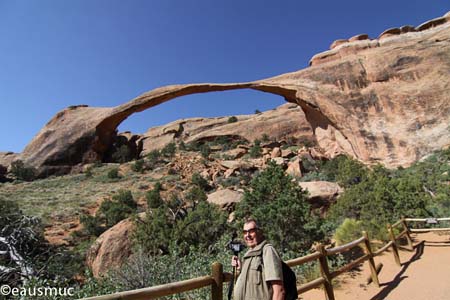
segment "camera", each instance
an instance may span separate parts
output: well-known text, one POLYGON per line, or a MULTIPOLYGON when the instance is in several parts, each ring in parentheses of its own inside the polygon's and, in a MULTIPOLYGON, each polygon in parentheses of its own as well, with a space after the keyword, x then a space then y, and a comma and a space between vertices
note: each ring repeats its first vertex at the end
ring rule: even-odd
POLYGON ((244 244, 241 241, 237 240, 236 239, 237 234, 233 234, 232 238, 227 245, 227 248, 231 250, 234 254, 235 255, 237 255, 246 248, 244 244))

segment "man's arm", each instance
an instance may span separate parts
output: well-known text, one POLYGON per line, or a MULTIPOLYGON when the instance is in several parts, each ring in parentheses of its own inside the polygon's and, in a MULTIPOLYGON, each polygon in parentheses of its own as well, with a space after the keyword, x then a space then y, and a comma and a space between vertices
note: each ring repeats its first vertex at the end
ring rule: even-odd
POLYGON ((285 298, 285 292, 283 284, 283 281, 279 280, 275 281, 271 281, 267 282, 270 283, 272 287, 273 293, 272 300, 284 300, 285 298))

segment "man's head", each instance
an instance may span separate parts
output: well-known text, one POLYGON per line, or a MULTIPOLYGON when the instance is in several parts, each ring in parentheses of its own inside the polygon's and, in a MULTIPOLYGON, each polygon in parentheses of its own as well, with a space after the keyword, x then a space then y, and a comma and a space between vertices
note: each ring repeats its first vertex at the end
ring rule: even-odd
POLYGON ((263 241, 264 237, 262 231, 257 222, 255 219, 247 219, 244 224, 243 229, 244 240, 249 248, 253 248, 263 241))

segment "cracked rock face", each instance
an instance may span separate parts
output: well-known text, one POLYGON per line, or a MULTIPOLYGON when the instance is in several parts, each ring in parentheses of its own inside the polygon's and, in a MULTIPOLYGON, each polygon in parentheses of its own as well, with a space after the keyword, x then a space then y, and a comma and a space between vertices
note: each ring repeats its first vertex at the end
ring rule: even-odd
POLYGON ((283 96, 287 101, 298 104, 302 109, 321 147, 331 156, 341 153, 346 153, 366 163, 381 163, 388 167, 407 166, 429 153, 450 145, 450 14, 436 19, 409 30, 390 30, 375 40, 364 39, 365 36, 351 39, 334 45, 332 50, 313 56, 310 67, 294 72, 253 82, 225 84, 190 84, 161 87, 146 93, 120 106, 108 108, 94 108, 83 106, 71 107, 57 114, 35 137, 20 156, 25 162, 39 168, 42 173, 66 172, 74 165, 102 158, 115 136, 118 125, 132 114, 184 95, 207 92, 249 88, 283 96))

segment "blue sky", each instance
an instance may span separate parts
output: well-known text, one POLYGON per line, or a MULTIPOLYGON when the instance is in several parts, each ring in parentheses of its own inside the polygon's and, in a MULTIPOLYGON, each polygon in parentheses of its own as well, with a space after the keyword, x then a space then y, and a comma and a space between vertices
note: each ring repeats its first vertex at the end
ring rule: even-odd
MULTIPOLYGON (((349 1, 337 1, 195 0, 71 0, 0 0, 0 151, 21 152, 42 127, 59 111, 71 105, 85 104, 96 107, 114 106, 127 102, 142 93, 163 85, 202 82, 233 82, 257 80, 305 68, 313 55, 326 50, 335 39, 346 38, 365 32, 374 39, 385 29, 409 24, 416 26, 427 20, 444 15, 450 8, 443 0, 349 1)), ((256 109, 263 111, 285 103, 281 97, 254 91, 230 91, 226 92, 186 96, 134 115, 122 123, 119 129, 142 134, 150 127, 167 123, 180 118, 202 116, 206 117, 255 113, 256 109)))

